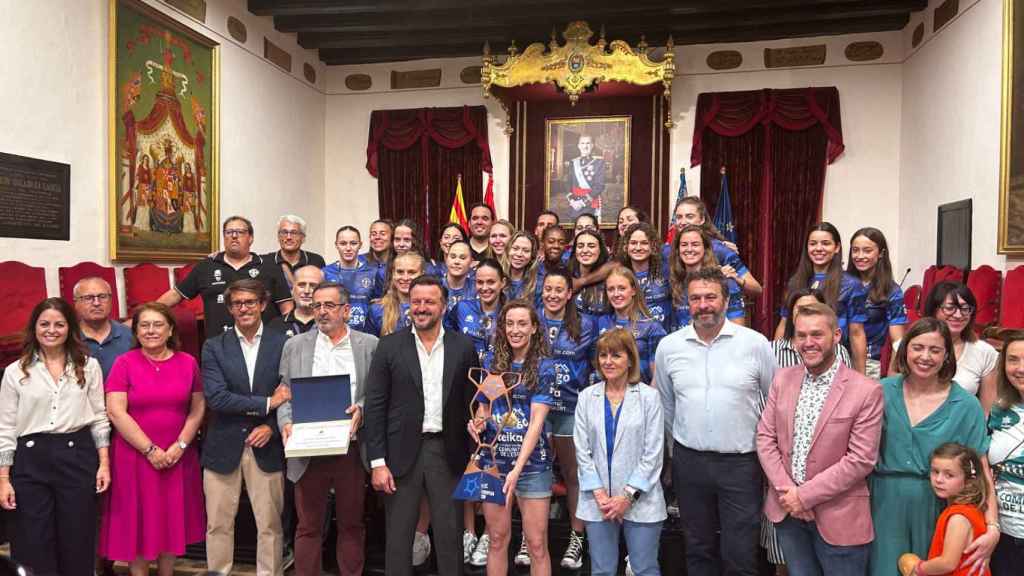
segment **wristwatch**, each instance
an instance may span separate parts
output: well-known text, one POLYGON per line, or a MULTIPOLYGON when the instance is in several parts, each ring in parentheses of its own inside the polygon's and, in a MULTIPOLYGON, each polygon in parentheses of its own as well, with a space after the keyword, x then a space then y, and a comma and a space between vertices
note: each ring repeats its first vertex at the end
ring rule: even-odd
POLYGON ((178 447, 183 451, 187 449, 188 445, 187 443, 179 439, 177 442, 178 447))
POLYGON ((630 486, 626 486, 623 491, 624 493, 630 501, 631 504, 636 502, 637 499, 642 495, 642 491, 641 491, 630 486))

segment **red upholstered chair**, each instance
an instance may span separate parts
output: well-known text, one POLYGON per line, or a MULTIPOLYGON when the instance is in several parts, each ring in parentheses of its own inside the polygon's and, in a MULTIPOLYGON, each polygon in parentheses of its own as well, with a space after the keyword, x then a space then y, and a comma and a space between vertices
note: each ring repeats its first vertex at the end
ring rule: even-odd
POLYGON ((912 285, 904 293, 904 299, 908 320, 910 324, 916 322, 921 316, 921 302, 922 288, 918 285, 912 285))
POLYGON ((173 308, 180 346, 180 350, 189 353, 198 361, 200 358, 201 346, 202 342, 197 319, 194 313, 185 306, 180 305, 173 308))
MULTIPOLYGON (((198 296, 189 300, 183 300, 177 307, 183 307, 189 310, 198 318, 203 318, 203 305, 201 297, 198 296)), ((181 282, 186 278, 193 268, 195 264, 188 264, 174 269, 174 281, 176 285, 181 282)))
POLYGON ((83 278, 95 276, 102 278, 108 282, 112 289, 112 298, 111 317, 117 319, 120 313, 117 281, 114 267, 102 266, 93 262, 83 262, 71 267, 59 267, 58 272, 60 296, 69 302, 73 304, 73 289, 76 283, 83 278))
POLYGON ((931 291, 935 284, 946 281, 959 282, 964 282, 964 271, 954 266, 945 266, 939 267, 934 265, 925 270, 922 291, 922 297, 926 299, 930 295, 931 291))
POLYGON ((983 332, 985 328, 996 323, 999 318, 1000 298, 1002 279, 1002 273, 987 265, 984 265, 968 273, 967 286, 976 298, 978 306, 975 316, 975 328, 979 335, 983 332))
POLYGON ((1003 328, 1024 329, 1024 301, 1021 297, 1024 292, 1024 266, 1019 266, 1005 274, 1005 279, 1002 289, 999 326, 1003 328))
POLYGON ((154 301, 170 288, 169 269, 150 263, 141 263, 131 267, 127 267, 123 270, 126 298, 126 315, 130 317, 135 309, 141 304, 154 301))
POLYGON ((32 308, 47 297, 45 270, 41 267, 33 267, 17 261, 0 262, 0 297, 4 304, 4 313, 0 315, 0 369, 19 357, 23 341, 23 331, 31 315, 32 308))

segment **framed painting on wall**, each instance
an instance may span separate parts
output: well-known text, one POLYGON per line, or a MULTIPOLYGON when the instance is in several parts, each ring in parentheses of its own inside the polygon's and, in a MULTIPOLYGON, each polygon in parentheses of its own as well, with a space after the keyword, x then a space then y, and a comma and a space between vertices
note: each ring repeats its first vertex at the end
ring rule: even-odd
POLYGON ((136 0, 110 0, 109 125, 110 181, 109 214, 111 260, 196 260, 218 249, 219 159, 219 44, 136 0))
POLYGON ((551 118, 546 120, 545 143, 545 207, 558 215, 561 222, 570 224, 582 213, 591 213, 597 216, 600 228, 615 228, 618 211, 628 204, 629 184, 631 116, 605 116, 578 118, 551 118))
POLYGON ((998 253, 1024 256, 1024 9, 1013 7, 1016 2, 1006 1, 1004 6, 1001 149, 1000 192, 998 246, 998 253))

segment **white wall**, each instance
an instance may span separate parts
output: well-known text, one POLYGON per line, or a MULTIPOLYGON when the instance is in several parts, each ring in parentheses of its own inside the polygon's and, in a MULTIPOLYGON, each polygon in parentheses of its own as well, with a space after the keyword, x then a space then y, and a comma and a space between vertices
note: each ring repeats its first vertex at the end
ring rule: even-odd
MULTIPOLYGON (((899 32, 738 44, 684 46, 676 49, 677 75, 673 84, 672 110, 676 126, 671 133, 671 174, 678 174, 678 167, 687 167, 688 190, 695 194, 699 189, 700 168, 689 170, 694 111, 697 95, 702 92, 836 85, 841 95, 843 129, 847 152, 828 168, 823 216, 847 235, 863 224, 864 208, 889 202, 898 196, 900 99, 903 38, 899 32), (828 56, 823 66, 794 69, 764 70, 763 49, 826 43, 828 56), (842 54, 850 42, 870 39, 882 42, 885 50, 882 60, 851 65, 842 54), (716 72, 705 64, 709 52, 729 49, 741 50, 745 62, 736 70, 716 72)), ((499 213, 507 215, 508 183, 508 139, 502 131, 506 115, 494 99, 483 100, 480 86, 465 86, 457 76, 464 67, 481 64, 479 57, 390 64, 329 67, 327 73, 327 174, 326 225, 329 230, 348 223, 364 227, 377 216, 377 182, 365 171, 366 143, 370 111, 384 109, 487 104, 490 118, 489 137, 495 168, 495 194, 499 213), (442 67, 442 86, 432 89, 389 91, 389 70, 424 69, 442 67), (354 73, 370 74, 374 86, 366 92, 353 92, 344 86, 344 77, 354 73)), ((871 223, 886 231, 894 241, 898 234, 898 206, 871 213, 871 223)), ((669 184, 672 191, 678 184, 673 175, 669 184)))
MULTIPOLYGON (((903 68, 900 195, 900 267, 912 267, 911 280, 919 281, 924 269, 934 261, 936 253, 937 207, 942 204, 968 198, 973 198, 972 267, 987 264, 1001 270, 1021 264, 996 253, 999 192, 998 184, 1000 143, 1002 4, 1000 0, 981 0, 971 4, 962 2, 960 15, 936 34, 930 35, 908 56, 903 68)), ((918 15, 907 28, 908 37, 922 16, 918 15)), ((924 27, 930 33, 932 25, 930 9, 924 27)))
MULTIPOLYGON (((0 252, 7 258, 47 267, 48 292, 58 294, 57 267, 90 260, 109 265, 107 117, 108 5, 107 0, 0 0, 0 51, 0 74, 5 86, 0 95, 0 151, 71 164, 71 242, 0 238, 0 252)), ((324 70, 313 53, 300 49, 292 38, 273 32, 270 20, 248 14, 244 0, 210 0, 205 27, 156 0, 146 2, 221 43, 221 217, 237 212, 252 217, 258 234, 255 248, 265 252, 277 247, 273 232, 278 215, 293 209, 310 222, 310 243, 319 247, 323 238, 324 138, 324 100, 322 89, 301 79, 303 62, 314 64, 322 87, 324 70), (293 54, 293 74, 286 72, 262 58, 263 33, 293 54), (230 13, 247 24, 248 42, 241 46, 228 36, 225 23, 230 13)))

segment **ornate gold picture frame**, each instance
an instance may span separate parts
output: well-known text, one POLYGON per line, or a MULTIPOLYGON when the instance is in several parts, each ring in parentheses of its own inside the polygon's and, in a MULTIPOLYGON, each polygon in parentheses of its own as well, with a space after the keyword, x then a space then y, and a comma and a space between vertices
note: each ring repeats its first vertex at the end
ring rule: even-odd
POLYGON ((1001 145, 998 253, 1011 255, 1024 255, 1024 10, 1015 10, 1013 1, 1005 1, 1004 9, 1001 145))
POLYGON ((217 250, 219 237, 219 44, 137 0, 109 0, 109 219, 111 260, 128 261, 180 261, 198 259, 217 250))
POLYGON ((578 118, 546 119, 545 126, 545 207, 558 215, 561 222, 570 224, 581 214, 589 212, 597 216, 600 228, 615 228, 618 210, 629 203, 630 136, 632 118, 628 116, 607 116, 578 118))

